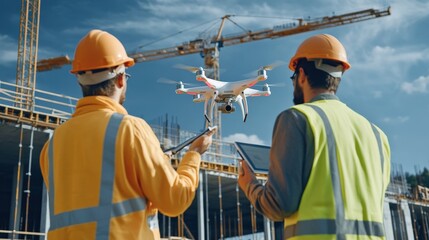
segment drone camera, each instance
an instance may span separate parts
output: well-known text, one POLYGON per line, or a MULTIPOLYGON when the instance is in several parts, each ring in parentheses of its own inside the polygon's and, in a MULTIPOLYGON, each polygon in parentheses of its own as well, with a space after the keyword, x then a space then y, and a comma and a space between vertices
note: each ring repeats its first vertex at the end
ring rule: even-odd
POLYGON ((231 113, 235 111, 235 107, 234 107, 230 104, 226 104, 228 103, 224 104, 218 107, 218 110, 222 112, 223 113, 231 113))

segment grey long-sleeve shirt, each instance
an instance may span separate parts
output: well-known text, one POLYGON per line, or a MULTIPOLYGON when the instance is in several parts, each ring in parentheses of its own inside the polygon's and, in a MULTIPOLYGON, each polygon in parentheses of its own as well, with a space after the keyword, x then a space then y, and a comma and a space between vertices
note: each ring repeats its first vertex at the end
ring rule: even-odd
MULTIPOLYGON (((314 137, 306 118, 303 114, 294 109, 288 109, 279 114, 274 125, 270 155, 270 161, 268 179, 265 185, 263 185, 257 181, 253 181, 247 189, 246 194, 248 198, 255 207, 257 211, 274 221, 280 221, 296 212, 299 206, 302 194, 308 181, 314 159, 314 137)), ((324 100, 340 100, 334 94, 320 94, 310 101, 324 100)))

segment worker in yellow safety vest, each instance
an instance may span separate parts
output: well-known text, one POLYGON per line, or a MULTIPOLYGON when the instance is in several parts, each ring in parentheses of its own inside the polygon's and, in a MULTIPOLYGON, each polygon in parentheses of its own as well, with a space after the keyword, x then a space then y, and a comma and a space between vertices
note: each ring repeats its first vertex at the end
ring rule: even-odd
POLYGON ((320 34, 308 38, 299 46, 295 54, 290 60, 289 67, 294 72, 291 78, 294 87, 293 98, 294 106, 279 114, 274 125, 268 178, 264 186, 259 182, 247 164, 242 161, 238 183, 250 201, 260 213, 274 221, 284 221, 283 239, 316 239, 320 240, 337 239, 385 239, 383 220, 383 211, 384 197, 390 175, 390 149, 387 137, 378 127, 340 101, 335 95, 343 73, 350 68, 345 49, 335 37, 325 34, 320 34))
POLYGON ((158 210, 168 216, 177 216, 185 211, 193 201, 198 184, 201 156, 211 144, 213 131, 204 135, 192 143, 176 170, 171 166, 170 158, 164 153, 156 136, 150 127, 143 119, 129 115, 123 105, 129 76, 126 72, 127 68, 134 65, 134 60, 128 56, 121 42, 115 37, 107 32, 99 30, 92 30, 82 38, 76 48, 71 73, 76 75, 84 97, 78 101, 75 112, 69 120, 57 128, 41 152, 40 161, 41 170, 48 190, 49 201, 50 227, 48 234, 49 240, 82 239, 160 239, 157 216, 158 210))

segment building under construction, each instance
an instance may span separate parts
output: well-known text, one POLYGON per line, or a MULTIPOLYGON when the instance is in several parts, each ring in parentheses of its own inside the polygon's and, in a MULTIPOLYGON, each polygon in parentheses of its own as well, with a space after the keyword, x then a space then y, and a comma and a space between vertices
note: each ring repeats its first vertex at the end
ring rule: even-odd
MULTIPOLYGON (((22 0, 17 65, 16 84, 0 81, 0 205, 0 239, 45 239, 45 234, 49 226, 47 197, 47 193, 39 167, 39 155, 44 144, 52 134, 54 129, 68 119, 74 111, 78 99, 36 89, 35 84, 37 70, 48 70, 71 62, 68 58, 55 58, 37 62, 38 30, 40 0, 22 0)), ((162 215, 158 216, 161 236, 167 239, 279 239, 282 231, 282 223, 274 223, 256 212, 237 185, 237 154, 234 145, 223 141, 220 135, 214 140, 212 148, 204 155, 201 163, 200 184, 195 198, 190 208, 179 217, 171 218, 162 215)), ((372 9, 353 13, 316 19, 312 21, 298 21, 295 25, 279 26, 261 31, 253 31, 240 35, 222 36, 222 27, 228 16, 223 17, 217 36, 207 40, 190 41, 181 45, 160 50, 130 54, 136 61, 140 62, 196 53, 203 53, 206 67, 214 69, 214 79, 218 79, 218 47, 227 46, 258 40, 281 37, 312 30, 341 25, 383 16, 390 15, 389 10, 381 11, 372 9)), ((384 222, 387 239, 429 239, 429 202, 424 198, 413 198, 407 184, 401 174, 392 174, 392 183, 389 187, 385 200, 384 222)), ((163 146, 174 145, 194 135, 193 133, 180 129, 178 122, 165 117, 152 124, 153 129, 163 146)), ((259 181, 264 182, 267 174, 258 174, 259 181)), ((176 166, 180 157, 172 159, 172 165, 176 166)), ((220 127, 220 114, 216 120, 220 127)))

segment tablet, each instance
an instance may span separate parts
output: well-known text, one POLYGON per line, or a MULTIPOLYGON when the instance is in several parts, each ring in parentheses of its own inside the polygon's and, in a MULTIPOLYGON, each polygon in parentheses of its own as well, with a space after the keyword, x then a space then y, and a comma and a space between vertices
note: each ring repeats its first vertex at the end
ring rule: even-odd
POLYGON ((270 147, 268 146, 252 144, 240 142, 235 142, 235 146, 236 146, 238 152, 242 158, 242 159, 246 161, 252 170, 256 173, 262 174, 266 174, 268 173, 269 165, 269 161, 270 147))
POLYGON ((202 132, 195 136, 190 138, 176 146, 171 148, 169 148, 163 151, 165 153, 169 151, 174 155, 175 154, 181 150, 185 147, 189 145, 195 141, 196 139, 205 134, 218 128, 216 127, 218 126, 212 126, 214 127, 209 127, 202 132))

